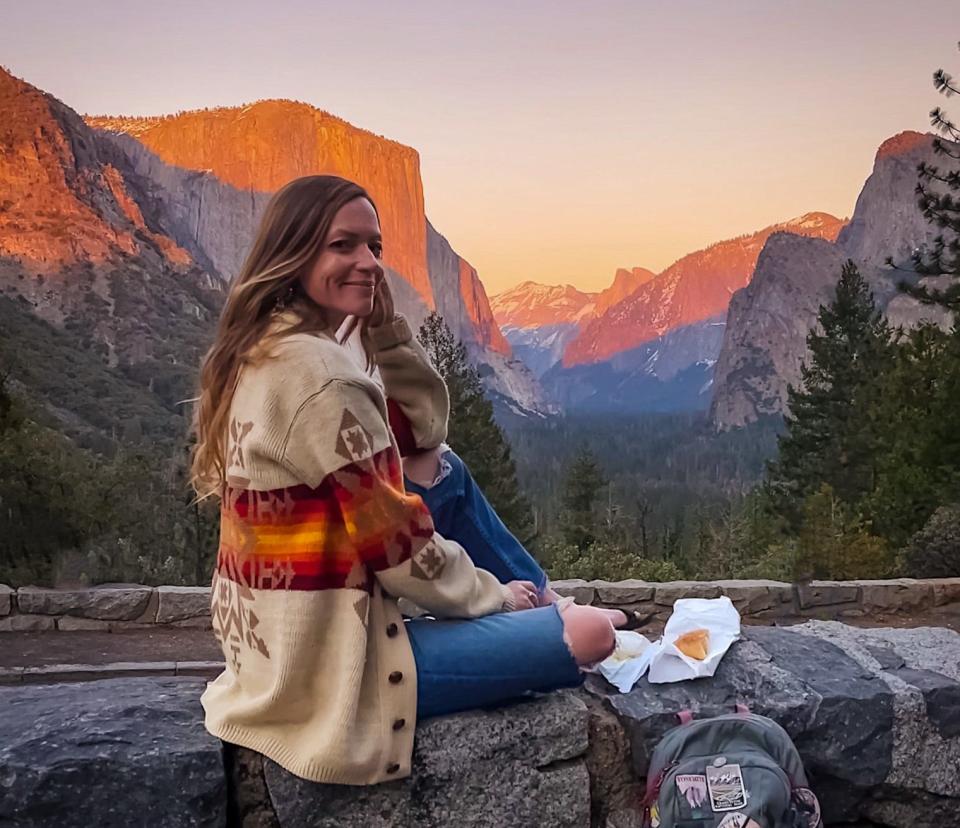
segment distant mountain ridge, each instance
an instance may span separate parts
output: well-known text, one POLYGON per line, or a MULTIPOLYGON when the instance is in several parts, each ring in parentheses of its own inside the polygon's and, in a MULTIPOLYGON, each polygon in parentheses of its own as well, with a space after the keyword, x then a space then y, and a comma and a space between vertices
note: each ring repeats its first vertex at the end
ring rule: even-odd
POLYGON ((610 286, 599 292, 583 292, 570 285, 546 285, 531 281, 526 281, 493 297, 490 304, 495 317, 518 358, 528 365, 536 376, 540 377, 561 360, 566 346, 587 322, 622 301, 643 284, 654 278, 655 274, 647 269, 638 267, 630 270, 618 269, 610 286))
POLYGON ((563 361, 564 367, 603 361, 620 352, 632 349, 664 335, 673 329, 692 324, 725 312, 732 292, 748 283, 760 251, 769 236, 777 232, 786 232, 823 238, 836 238, 845 221, 824 213, 810 213, 788 221, 772 225, 754 233, 716 243, 702 250, 686 255, 601 315, 591 320, 565 350, 563 361))
POLYGON ((707 409, 711 400, 713 371, 723 339, 727 307, 734 290, 748 282, 763 245, 778 232, 835 239, 845 221, 825 213, 813 212, 734 239, 722 241, 685 256, 658 275, 641 268, 617 271, 613 285, 600 295, 582 293, 571 286, 553 287, 527 282, 492 298, 494 312, 514 350, 540 376, 549 395, 568 409, 588 408, 595 411, 707 409))

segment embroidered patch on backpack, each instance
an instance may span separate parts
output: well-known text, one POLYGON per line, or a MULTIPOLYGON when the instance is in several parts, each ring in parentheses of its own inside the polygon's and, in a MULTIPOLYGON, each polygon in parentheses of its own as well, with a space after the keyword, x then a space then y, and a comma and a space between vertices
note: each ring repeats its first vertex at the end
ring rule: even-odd
POLYGON ((693 774, 680 774, 675 777, 675 782, 678 789, 679 793, 685 797, 691 808, 697 808, 703 804, 707 797, 707 784, 705 775, 693 774))
MULTIPOLYGON (((748 800, 739 764, 715 764, 706 767, 706 778, 710 799, 711 807, 714 812, 728 811, 743 808, 748 800)), ((721 759, 715 761, 725 761, 721 759)))

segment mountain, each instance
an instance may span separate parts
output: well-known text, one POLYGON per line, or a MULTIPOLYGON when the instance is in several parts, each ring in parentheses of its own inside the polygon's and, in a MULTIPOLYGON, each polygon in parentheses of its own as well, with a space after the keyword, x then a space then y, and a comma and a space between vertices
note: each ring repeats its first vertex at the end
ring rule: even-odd
POLYGON ((707 410, 713 393, 713 371, 723 341, 727 304, 735 288, 748 282, 757 257, 765 241, 776 233, 836 236, 843 222, 825 213, 811 213, 739 238, 718 243, 683 257, 657 276, 644 272, 642 282, 620 301, 586 322, 577 334, 570 335, 562 359, 540 377, 548 392, 564 407, 597 412, 707 410))
POLYGON ((932 149, 932 135, 906 131, 885 141, 876 152, 873 169, 859 196, 852 219, 835 240, 780 234, 770 237, 760 254, 751 283, 735 293, 730 303, 725 336, 715 370, 715 387, 710 416, 719 430, 744 425, 766 415, 782 414, 785 409, 787 385, 800 382, 800 366, 806 355, 806 336, 815 322, 820 305, 830 302, 844 260, 853 259, 870 285, 877 302, 893 324, 915 325, 921 318, 947 325, 946 315, 938 309, 922 305, 897 291, 896 283, 901 276, 883 265, 887 256, 892 256, 896 264, 909 266, 911 252, 929 245, 938 232, 925 221, 916 205, 917 165, 921 162, 938 163, 932 149))
MULTIPOLYGON (((41 318, 87 354, 108 373, 92 384, 116 389, 116 381, 141 389, 158 407, 142 417, 168 438, 183 433, 183 400, 192 396, 198 362, 209 342, 227 284, 238 269, 271 191, 288 177, 308 172, 334 172, 359 178, 378 202, 387 244, 388 275, 398 304, 416 326, 432 308, 440 310, 486 374, 491 392, 511 391, 520 410, 550 411, 532 375, 513 356, 492 315, 484 289, 476 272, 425 219, 417 152, 301 104, 272 101, 246 107, 147 119, 82 118, 55 98, 0 69, 0 293, 14 300, 3 307, 10 321, 0 336, 5 364, 15 362, 14 329, 40 336, 23 314, 41 318)), ((102 424, 107 399, 70 394, 70 410, 57 403, 47 381, 31 383, 13 375, 23 392, 38 399, 89 443, 102 424)), ((85 361, 82 375, 92 377, 93 363, 85 361)), ((137 434, 144 423, 129 426, 137 434)))
POLYGON ((598 294, 592 314, 595 318, 603 315, 611 308, 631 295, 642 285, 652 280, 656 274, 645 268, 637 267, 630 270, 619 268, 616 272, 612 284, 598 294))
POLYGON ((547 325, 576 323, 593 312, 598 294, 582 292, 571 285, 545 285, 530 281, 525 281, 516 286, 492 297, 491 306, 496 321, 503 327, 522 329, 537 328, 547 325))
MULTIPOLYGON (((87 117, 88 124, 115 141, 116 147, 142 166, 145 162, 138 144, 157 160, 177 169, 199 173, 242 192, 254 203, 254 225, 265 197, 296 176, 321 173, 336 174, 355 180, 367 189, 377 205, 385 241, 384 264, 410 287, 402 298, 418 325, 430 310, 438 309, 459 337, 482 349, 488 348, 505 355, 510 351, 493 318, 486 295, 475 270, 452 250, 446 240, 427 222, 418 153, 413 149, 354 126, 341 119, 306 104, 283 100, 264 100, 246 106, 185 112, 170 116, 146 118, 87 117)), ((222 253, 215 265, 229 278, 238 270, 253 231, 244 221, 217 228, 222 253)))
POLYGON ((545 285, 530 281, 526 281, 491 298, 491 309, 515 355, 539 378, 560 359, 567 342, 576 334, 580 322, 592 314, 598 294, 582 292, 571 285, 545 285))
POLYGON ((584 324, 624 299, 655 275, 645 268, 621 269, 616 271, 612 284, 598 293, 583 292, 570 285, 545 285, 531 281, 526 281, 493 297, 490 303, 495 317, 518 358, 530 368, 537 377, 541 377, 561 359, 568 343, 576 337, 584 324))
POLYGON ((195 373, 222 300, 223 281, 166 234, 155 221, 145 195, 104 152, 94 133, 70 108, 10 74, 0 71, 0 291, 7 296, 0 342, 4 367, 16 387, 51 411, 82 444, 95 445, 113 414, 112 431, 129 430, 159 439, 179 437, 185 424, 179 401, 191 396, 195 373), (29 317, 39 318, 64 335, 47 337, 29 317))
POLYGON ((783 232, 834 239, 843 225, 841 220, 824 213, 812 213, 732 240, 724 241, 683 257, 653 279, 649 280, 627 298, 591 320, 568 346, 563 357, 564 367, 601 362, 620 352, 629 350, 660 337, 671 330, 698 322, 725 312, 732 293, 748 283, 762 246, 773 233, 783 232))

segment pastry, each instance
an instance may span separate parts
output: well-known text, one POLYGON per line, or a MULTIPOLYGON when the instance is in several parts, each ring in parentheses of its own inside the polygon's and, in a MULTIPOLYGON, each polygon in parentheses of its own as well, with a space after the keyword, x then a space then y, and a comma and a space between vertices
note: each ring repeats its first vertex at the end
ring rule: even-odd
POLYGON ((707 657, 709 637, 709 631, 705 629, 697 629, 685 633, 679 636, 674 642, 674 646, 683 653, 689 657, 696 660, 703 660, 707 657))

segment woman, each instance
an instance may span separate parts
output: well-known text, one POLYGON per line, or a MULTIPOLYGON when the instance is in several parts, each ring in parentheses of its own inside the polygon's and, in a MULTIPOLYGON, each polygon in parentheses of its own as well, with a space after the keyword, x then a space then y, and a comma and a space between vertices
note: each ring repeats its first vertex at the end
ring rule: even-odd
POLYGON ((421 496, 406 491, 390 415, 417 447, 439 446, 446 430, 445 391, 401 317, 395 317, 384 279, 379 221, 373 202, 361 187, 333 176, 311 176, 291 182, 271 199, 251 251, 228 296, 214 341, 202 368, 193 477, 199 492, 221 496, 221 537, 212 598, 213 625, 226 655, 226 669, 203 694, 207 730, 225 741, 257 750, 298 776, 320 782, 367 785, 409 774, 416 717, 492 703, 524 692, 577 684, 580 667, 603 659, 614 647, 611 615, 590 607, 549 607, 509 613, 537 601, 535 584, 518 580, 505 583, 475 564, 461 545, 437 533, 421 496), (394 402, 389 406, 378 386, 332 335, 348 316, 357 317, 368 368, 377 367, 394 402), (438 618, 477 620, 403 622, 396 599, 405 597, 438 618))

